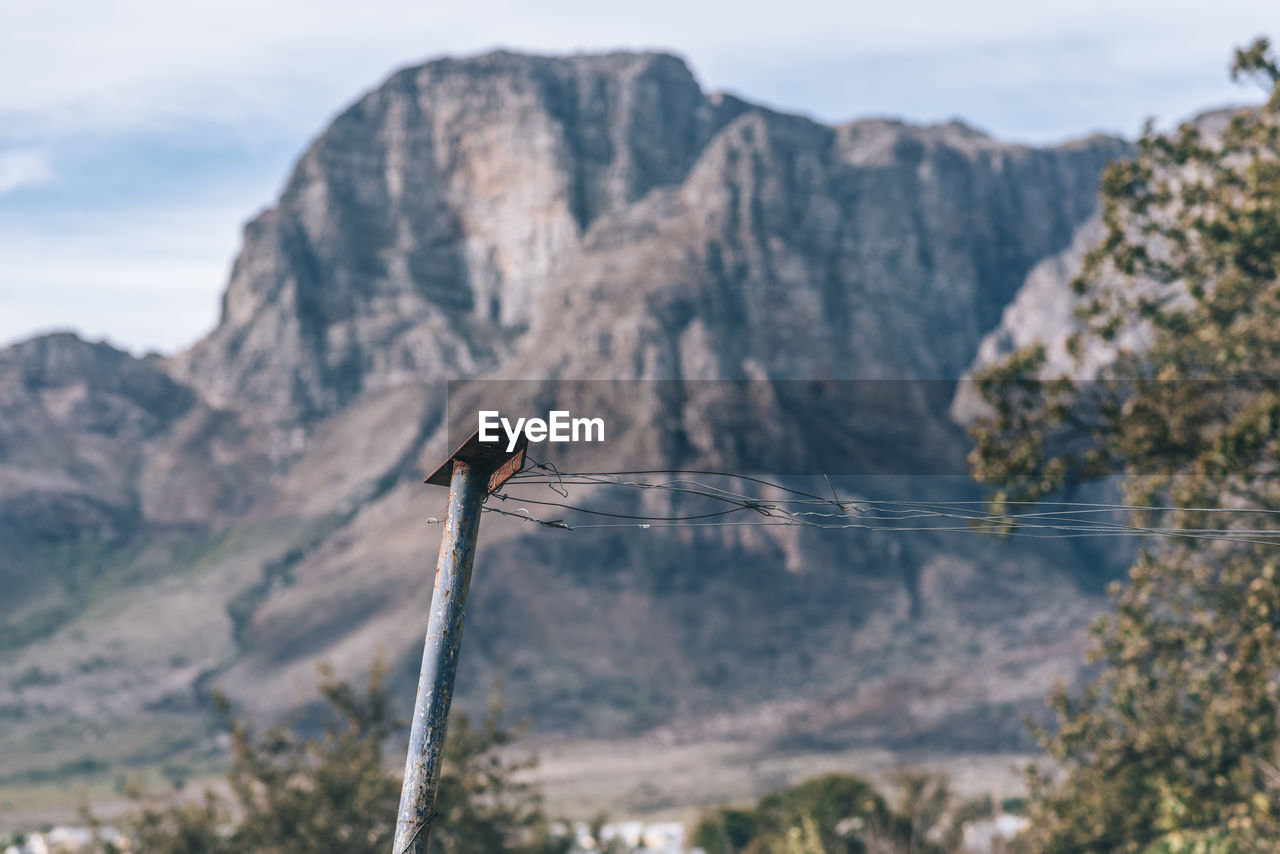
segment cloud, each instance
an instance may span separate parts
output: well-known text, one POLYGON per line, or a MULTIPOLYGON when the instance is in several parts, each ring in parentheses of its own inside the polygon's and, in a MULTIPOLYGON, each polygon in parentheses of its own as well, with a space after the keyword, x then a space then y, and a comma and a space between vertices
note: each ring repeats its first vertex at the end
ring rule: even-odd
POLYGON ((15 215, 0 218, 0 346, 49 330, 70 328, 91 339, 103 338, 124 349, 139 353, 149 350, 175 352, 209 331, 217 320, 219 301, 240 236, 238 225, 245 217, 239 208, 216 207, 199 201, 187 207, 98 211, 71 217, 60 217, 56 227, 46 222, 28 224, 15 215))
MULTIPOLYGON (((146 127, 191 118, 237 125, 247 133, 264 123, 313 132, 320 119, 397 67, 441 53, 468 53, 499 46, 550 52, 621 47, 666 47, 686 54, 711 87, 740 89, 764 74, 875 56, 919 56, 990 49, 1019 52, 1033 63, 1045 46, 1086 39, 1104 46, 1107 62, 1081 61, 1070 74, 1094 82, 1138 67, 1143 76, 1209 66, 1220 74, 1231 46, 1280 24, 1274 0, 1216 0, 1209 15, 1201 4, 1153 0, 1079 0, 1028 4, 1023 0, 918 0, 912 3, 814 0, 791 0, 784 6, 752 0, 655 0, 642 4, 599 3, 595 0, 477 0, 466 4, 431 0, 188 0, 124 0, 80 6, 75 17, 48 0, 8 0, 0 5, 0 79, 23 80, 23 86, 0 87, 0 125, 8 135, 90 127, 146 127)), ((819 78, 808 81, 811 93, 832 85, 819 78)))
POLYGON ((47 151, 31 149, 16 149, 0 152, 0 194, 8 193, 21 187, 45 183, 53 180, 55 176, 51 157, 47 151))

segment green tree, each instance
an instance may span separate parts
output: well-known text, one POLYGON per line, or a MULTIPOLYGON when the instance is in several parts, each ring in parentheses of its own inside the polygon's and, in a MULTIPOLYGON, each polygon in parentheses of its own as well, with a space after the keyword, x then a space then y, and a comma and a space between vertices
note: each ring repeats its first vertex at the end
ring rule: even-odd
POLYGON ((1040 852, 1236 852, 1280 850, 1276 772, 1280 679, 1280 607, 1274 539, 1280 505, 1280 212, 1280 73, 1264 38, 1234 56, 1233 75, 1253 77, 1270 89, 1265 105, 1233 114, 1219 132, 1208 134, 1191 122, 1166 135, 1148 127, 1133 158, 1110 166, 1102 182, 1104 239, 1087 257, 1074 287, 1080 298, 1081 330, 1068 341, 1079 371, 1107 356, 1090 383, 1048 375, 1043 345, 1017 352, 977 378, 990 414, 974 426, 973 473, 996 488, 992 508, 1003 513, 1017 501, 1040 498, 1082 477, 1118 472, 1135 527, 1187 530, 1184 536, 1154 538, 1131 569, 1128 585, 1113 585, 1114 611, 1094 626, 1091 659, 1098 675, 1079 692, 1058 689, 1050 699, 1058 726, 1040 737, 1061 771, 1055 778, 1033 775, 1026 850, 1040 852), (1230 536, 1198 536, 1195 530, 1233 527, 1230 536), (1204 508, 1233 508, 1230 515, 1204 508))
POLYGON ((757 807, 763 827, 768 829, 764 850, 774 854, 791 851, 796 841, 787 837, 800 833, 800 840, 819 847, 826 854, 857 854, 867 850, 865 836, 888 829, 893 823, 888 805, 869 782, 850 775, 833 773, 807 780, 789 789, 763 797, 757 807))
POLYGON ((848 774, 832 773, 809 779, 791 788, 764 796, 753 809, 722 808, 704 817, 696 827, 691 842, 709 854, 931 854, 959 852, 964 820, 989 813, 990 804, 956 804, 944 778, 904 771, 896 776, 897 799, 892 807, 870 782, 848 774))
MULTIPOLYGON (((232 762, 227 778, 230 798, 206 790, 201 800, 154 803, 143 808, 127 821, 138 850, 150 854, 345 854, 352 852, 386 853, 391 849, 401 781, 386 760, 385 747, 401 729, 391 713, 390 697, 383 686, 384 668, 375 664, 367 689, 360 692, 323 670, 320 688, 327 710, 322 731, 317 737, 305 737, 287 722, 258 734, 235 718, 225 700, 219 707, 231 730, 232 762)), ((472 725, 465 714, 453 715, 432 827, 431 848, 441 854, 563 854, 568 844, 551 836, 537 794, 519 777, 532 760, 512 761, 501 755, 512 735, 499 724, 500 710, 495 702, 480 725, 472 725)))

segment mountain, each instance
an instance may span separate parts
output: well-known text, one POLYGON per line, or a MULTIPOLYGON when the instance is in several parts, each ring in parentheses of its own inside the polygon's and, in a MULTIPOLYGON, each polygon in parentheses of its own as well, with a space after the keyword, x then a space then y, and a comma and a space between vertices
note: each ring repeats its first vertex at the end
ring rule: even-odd
MULTIPOLYGON (((597 399, 620 430, 590 463, 614 470, 647 462, 731 472, 825 473, 823 448, 855 436, 879 467, 840 485, 858 495, 981 497, 963 478, 893 478, 919 464, 960 472, 966 440, 945 409, 952 389, 1012 310, 1064 275, 1095 211, 1100 169, 1130 146, 1101 135, 1045 149, 1005 144, 958 122, 926 127, 876 118, 831 127, 702 90, 682 60, 662 53, 540 57, 500 53, 404 68, 340 114, 300 158, 275 205, 248 223, 215 330, 184 353, 147 360, 59 333, 0 351, 0 577, 6 590, 0 638, 0 786, 133 763, 200 762, 219 753, 205 716, 212 687, 263 719, 308 696, 319 661, 350 677, 384 655, 407 706, 420 652, 444 496, 420 481, 446 454, 460 405, 496 388, 527 402, 551 400, 566 381, 597 380, 660 392, 597 399), (908 406, 859 389, 849 406, 798 396, 806 381, 906 381, 908 406), (726 400, 724 388, 751 388, 751 400, 726 400)), ((746 739, 763 754, 865 745, 896 750, 999 751, 1026 747, 1021 722, 1058 674, 1073 674, 1100 585, 1121 558, 1071 541, 1028 545, 967 535, 760 528, 550 530, 490 514, 484 525, 459 676, 459 704, 478 704, 501 674, 508 708, 531 719, 536 734, 563 739, 653 734, 683 742, 746 739)), ((627 495, 613 508, 679 509, 684 499, 627 495)), ((574 500, 607 500, 600 488, 574 500)))

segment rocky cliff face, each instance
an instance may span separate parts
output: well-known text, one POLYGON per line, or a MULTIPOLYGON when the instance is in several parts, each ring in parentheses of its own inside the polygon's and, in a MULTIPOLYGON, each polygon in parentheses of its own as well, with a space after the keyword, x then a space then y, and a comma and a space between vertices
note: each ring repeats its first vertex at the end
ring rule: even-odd
MULTIPOLYGON (((829 127, 703 91, 679 59, 650 53, 544 59, 501 53, 404 69, 341 114, 300 159, 277 204, 248 224, 216 329, 189 351, 155 362, 62 336, 34 340, 0 353, 0 538, 20 559, 2 577, 27 579, 5 608, 6 642, 0 650, 0 703, 28 736, 19 767, 47 768, 57 755, 40 740, 61 726, 111 734, 90 749, 117 760, 141 750, 126 734, 164 724, 181 751, 205 750, 196 713, 212 683, 264 714, 306 695, 319 659, 355 674, 381 649, 410 686, 421 641, 437 529, 422 527, 441 502, 418 482, 445 450, 445 380, 959 378, 1020 291, 1034 300, 1037 265, 1066 250, 1094 210, 1099 170, 1127 146, 1101 136, 1046 150, 1003 144, 958 123, 926 128, 876 119, 829 127)), ((1092 557, 1066 546, 1035 550, 941 537, 804 536, 790 529, 724 536, 603 534, 554 540, 506 519, 487 526, 470 618, 460 697, 481 696, 494 672, 507 673, 509 702, 545 732, 610 734, 668 726, 689 739, 736 733, 782 748, 797 741, 994 748, 1018 742, 1021 712, 1078 659, 1079 629, 1093 609, 1092 557)), ((747 428, 690 394, 676 408, 631 418, 637 442, 675 418, 712 436, 747 428)), ((755 411, 754 424, 779 441, 802 445, 811 438, 791 430, 785 400, 755 411)), ((695 440, 692 457, 733 469, 743 454, 695 440)), ((942 418, 929 428, 938 445, 962 453, 963 436, 942 418)))
POLYGON ((465 61, 445 60, 400 72, 343 113, 300 160, 277 205, 248 224, 217 330, 170 366, 215 405, 243 409, 265 420, 307 423, 335 412, 365 389, 491 372, 527 338, 540 363, 562 362, 580 378, 601 375, 599 347, 574 355, 571 342, 645 322, 633 309, 641 301, 683 317, 672 338, 698 323, 732 365, 753 358, 789 375, 956 377, 1034 263, 1062 248, 1093 207, 1097 172, 1123 145, 1103 138, 1043 151, 1001 144, 958 124, 926 129, 878 120, 831 128, 701 92, 686 66, 669 55, 619 55, 548 59, 496 54, 465 61))
POLYGON ((655 188, 680 184, 710 138, 745 104, 703 95, 686 66, 669 55, 624 55, 545 59, 498 53, 467 61, 445 60, 400 72, 344 112, 299 161, 277 205, 248 224, 216 332, 173 362, 174 371, 220 405, 234 401, 272 419, 306 420, 334 413, 361 391, 431 378, 478 374, 494 367, 513 339, 548 309, 547 289, 582 253, 584 236, 602 216, 624 209, 655 188))

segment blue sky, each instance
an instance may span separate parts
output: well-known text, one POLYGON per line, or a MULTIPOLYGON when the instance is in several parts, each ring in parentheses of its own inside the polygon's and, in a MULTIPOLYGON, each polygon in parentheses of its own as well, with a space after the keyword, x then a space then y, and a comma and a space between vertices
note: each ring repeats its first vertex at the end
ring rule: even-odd
POLYGON ((1256 90, 1231 84, 1225 72, 1232 48, 1259 34, 1280 35, 1280 4, 1270 0, 1073 0, 978 0, 729 2, 725 0, 659 0, 628 4, 576 0, 440 2, 297 0, 0 0, 0 201, 0 345, 60 327, 137 352, 179 350, 212 327, 243 222, 272 201, 297 154, 339 109, 397 68, 444 54, 468 54, 499 46, 540 52, 663 47, 685 56, 705 86, 830 121, 885 114, 928 123, 959 117, 1002 138, 1044 144, 1103 130, 1134 136, 1148 115, 1168 124, 1207 107, 1258 100, 1256 90))

